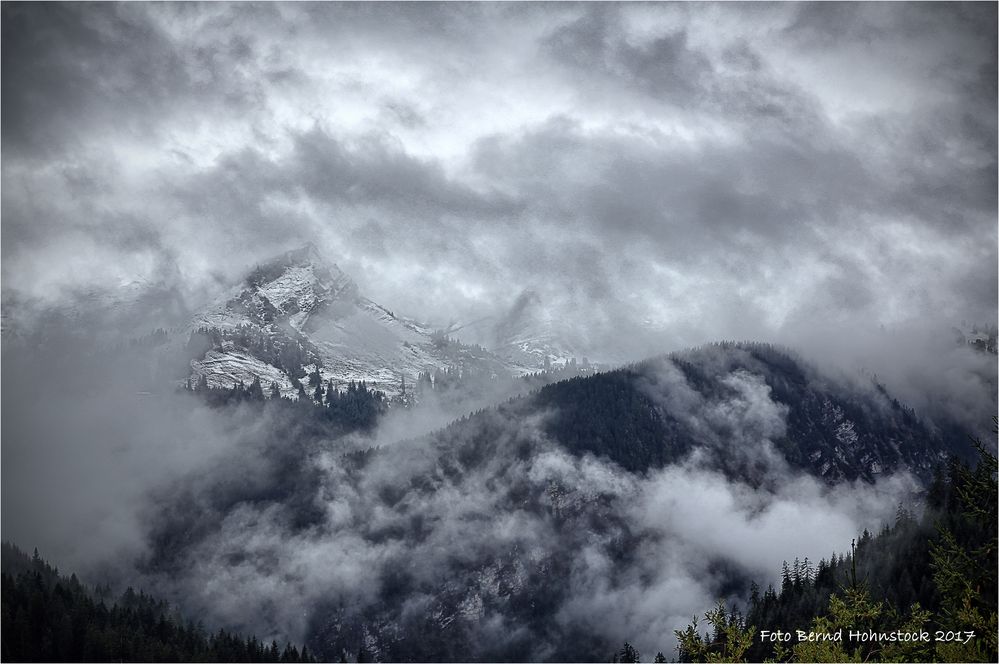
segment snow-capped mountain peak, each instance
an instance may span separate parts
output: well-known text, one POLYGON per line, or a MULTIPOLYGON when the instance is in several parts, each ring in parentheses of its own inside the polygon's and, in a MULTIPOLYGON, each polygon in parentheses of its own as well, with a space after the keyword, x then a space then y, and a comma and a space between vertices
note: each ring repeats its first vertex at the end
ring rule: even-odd
MULTIPOLYGON (((314 244, 310 243, 300 248, 290 251, 251 272, 246 281, 248 288, 261 304, 267 303, 280 313, 288 316, 290 324, 298 330, 302 327, 311 313, 324 303, 340 299, 353 300, 359 295, 356 283, 334 263, 328 262, 319 252, 314 244)), ((245 289, 240 296, 245 296, 245 289)))
POLYGON ((391 395, 401 392, 403 381, 414 386, 420 374, 469 369, 496 375, 517 375, 540 369, 547 353, 521 352, 519 357, 493 353, 481 347, 465 345, 414 320, 400 317, 362 295, 353 279, 325 258, 311 242, 254 268, 244 282, 190 323, 192 335, 210 331, 212 347, 192 361, 192 378, 207 377, 209 384, 226 388, 239 381, 248 384, 258 377, 263 383, 275 382, 285 394, 297 392, 294 381, 303 377, 306 367, 317 368, 324 382, 366 381, 391 395))

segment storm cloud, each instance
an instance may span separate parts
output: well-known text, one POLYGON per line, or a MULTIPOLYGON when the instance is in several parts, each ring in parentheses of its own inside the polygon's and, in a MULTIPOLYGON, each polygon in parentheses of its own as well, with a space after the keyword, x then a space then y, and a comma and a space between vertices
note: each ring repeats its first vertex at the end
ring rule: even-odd
POLYGON ((987 4, 802 5, 544 4, 328 4, 320 5, 5 5, 3 17, 3 275, 5 292, 52 300, 83 283, 105 289, 136 281, 169 282, 191 297, 293 244, 315 239, 377 302, 419 316, 450 321, 492 315, 530 288, 576 330, 593 355, 618 360, 718 337, 783 336, 821 312, 837 321, 901 327, 919 322, 996 319, 996 99, 995 7, 987 4))

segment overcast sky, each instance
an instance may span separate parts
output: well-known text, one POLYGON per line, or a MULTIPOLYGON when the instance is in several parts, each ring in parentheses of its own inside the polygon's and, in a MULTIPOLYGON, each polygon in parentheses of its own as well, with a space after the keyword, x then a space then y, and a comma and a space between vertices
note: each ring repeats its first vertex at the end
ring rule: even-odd
POLYGON ((438 321, 489 314, 529 288, 576 326, 591 325, 602 344, 619 335, 664 335, 664 349, 721 338, 784 337, 819 320, 832 325, 904 326, 914 321, 995 321, 997 295, 996 4, 387 4, 2 4, 2 291, 53 300, 82 285, 112 287, 137 280, 174 285, 191 298, 286 248, 311 240, 354 277, 368 296, 401 313, 438 321))

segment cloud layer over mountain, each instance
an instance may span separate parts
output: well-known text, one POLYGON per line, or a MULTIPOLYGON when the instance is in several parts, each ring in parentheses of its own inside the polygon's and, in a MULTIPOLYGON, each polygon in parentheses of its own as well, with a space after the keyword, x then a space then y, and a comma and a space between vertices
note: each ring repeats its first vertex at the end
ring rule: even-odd
POLYGON ((723 337, 808 339, 817 320, 837 330, 904 327, 916 321, 994 320, 996 312, 996 8, 990 4, 710 5, 659 4, 381 4, 3 6, 3 278, 5 293, 54 299, 82 286, 113 287, 138 280, 175 286, 189 299, 295 243, 314 239, 358 280, 364 292, 390 309, 445 320, 493 315, 530 287, 597 354, 614 360, 723 337))

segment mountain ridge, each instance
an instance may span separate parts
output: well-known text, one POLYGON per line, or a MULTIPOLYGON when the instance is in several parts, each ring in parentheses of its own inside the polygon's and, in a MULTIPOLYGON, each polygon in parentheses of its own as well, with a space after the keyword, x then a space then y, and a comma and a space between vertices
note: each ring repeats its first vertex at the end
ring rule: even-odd
MULTIPOLYGON (((760 342, 720 342, 651 358, 590 376, 574 377, 552 383, 496 407, 518 421, 543 412, 550 413, 542 428, 548 437, 580 455, 591 453, 608 459, 634 473, 675 463, 698 448, 711 450, 726 473, 745 479, 754 475, 755 454, 775 454, 790 465, 831 482, 873 479, 906 469, 925 482, 935 466, 950 454, 971 458, 973 451, 965 436, 954 427, 930 425, 878 383, 852 385, 826 376, 787 349, 760 342), (767 449, 755 445, 765 440, 767 449)), ((462 420, 444 429, 448 448, 462 440, 475 439, 462 420)))

